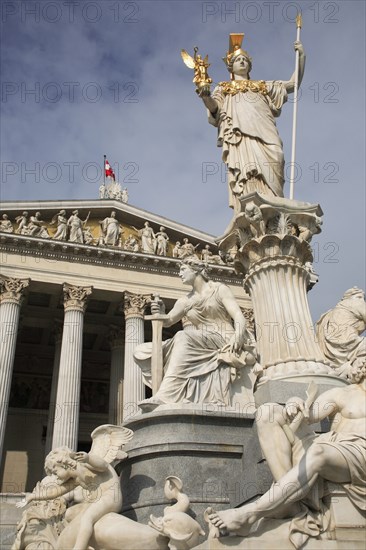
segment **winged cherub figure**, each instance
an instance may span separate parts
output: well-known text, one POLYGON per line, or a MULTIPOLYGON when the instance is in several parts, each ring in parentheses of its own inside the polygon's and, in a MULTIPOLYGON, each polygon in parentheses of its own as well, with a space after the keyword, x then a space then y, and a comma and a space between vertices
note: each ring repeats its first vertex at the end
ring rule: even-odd
MULTIPOLYGON (((133 432, 127 428, 111 425, 102 425, 94 430, 91 435, 93 442, 89 453, 73 451, 67 447, 56 448, 49 453, 45 460, 45 471, 48 476, 53 476, 54 483, 44 485, 39 483, 32 493, 27 494, 24 500, 15 505, 20 508, 33 501, 52 500, 74 491, 74 498, 78 503, 69 508, 65 518, 70 522, 62 533, 62 540, 68 531, 73 531, 77 533, 73 543, 72 550, 87 550, 89 541, 93 533, 95 523, 102 517, 110 512, 119 512, 122 505, 122 495, 119 482, 119 477, 112 466, 113 462, 128 457, 120 448, 132 438, 133 432), (76 522, 78 529, 74 529, 76 522)), ((59 549, 62 541, 58 540, 59 549)))

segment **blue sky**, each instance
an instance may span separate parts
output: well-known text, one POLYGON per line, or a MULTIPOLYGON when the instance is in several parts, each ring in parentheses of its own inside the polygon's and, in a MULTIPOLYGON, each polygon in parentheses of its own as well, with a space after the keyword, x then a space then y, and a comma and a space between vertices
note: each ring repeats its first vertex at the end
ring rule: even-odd
MULTIPOLYGON (((203 104, 193 91, 192 74, 181 62, 180 48, 190 51, 197 45, 203 55, 208 53, 211 66, 209 72, 215 82, 227 79, 228 74, 221 59, 227 51, 229 32, 245 32, 244 44, 253 59, 252 79, 289 79, 294 69, 295 14, 299 6, 303 14, 302 40, 308 57, 299 104, 297 158, 299 179, 295 188, 295 198, 320 204, 324 212, 323 233, 314 239, 315 268, 321 279, 309 296, 314 319, 335 304, 346 289, 354 285, 365 287, 365 76, 364 69, 365 33, 365 1, 248 1, 244 2, 154 1, 27 1, 21 2, 2 1, 2 53, 1 200, 78 199, 97 197, 104 152, 129 191, 131 204, 216 235, 222 234, 231 219, 220 149, 216 148, 216 130, 208 124, 203 104)), ((284 106, 278 125, 288 163, 291 149, 292 102, 284 106)))

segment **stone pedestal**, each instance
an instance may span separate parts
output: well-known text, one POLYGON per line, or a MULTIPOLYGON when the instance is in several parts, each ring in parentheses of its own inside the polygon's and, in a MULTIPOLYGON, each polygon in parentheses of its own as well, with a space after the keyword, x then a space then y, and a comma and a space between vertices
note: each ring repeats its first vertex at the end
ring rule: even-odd
POLYGON ((25 289, 29 286, 30 279, 17 279, 1 277, 0 282, 0 332, 1 336, 0 343, 0 459, 1 461, 2 455, 8 409, 15 352, 19 320, 20 309, 25 289))
POLYGON ((144 342, 144 313, 145 307, 151 302, 151 295, 139 295, 128 292, 125 292, 124 299, 125 323, 124 385, 123 392, 123 419, 125 420, 141 413, 137 404, 145 398, 145 389, 140 368, 136 364, 133 357, 133 353, 137 345, 144 342))
MULTIPOLYGON (((331 517, 330 531, 321 534, 320 538, 309 538, 301 548, 303 550, 364 550, 366 537, 366 518, 365 513, 356 508, 347 496, 341 485, 328 483, 329 494, 326 498, 331 517)), ((256 550, 260 549, 269 550, 281 549, 288 550, 295 550, 289 539, 289 532, 290 520, 285 520, 265 518, 253 525, 252 532, 246 537, 232 536, 215 539, 208 539, 194 549, 197 550, 256 550)))
POLYGON ((109 423, 117 425, 121 424, 123 420, 123 389, 124 367, 124 330, 120 327, 111 327, 108 337, 111 350, 111 368, 110 375, 109 398, 109 413, 108 418, 109 423))
POLYGON ((307 398, 306 391, 310 382, 315 382, 318 388, 318 395, 336 387, 348 386, 349 382, 338 377, 323 375, 303 374, 305 375, 291 377, 285 379, 277 379, 269 380, 264 384, 259 385, 254 395, 255 399, 255 403, 257 407, 265 403, 277 403, 284 404, 292 397, 296 396, 306 400, 307 398))
POLYGON ((220 509, 232 507, 245 502, 261 494, 270 487, 271 477, 263 463, 254 425, 254 415, 248 414, 222 413, 213 406, 203 404, 200 408, 188 407, 145 414, 127 421, 124 425, 134 431, 134 437, 124 449, 128 454, 127 460, 122 463, 121 481, 123 494, 123 513, 130 518, 146 524, 150 514, 160 516, 168 503, 163 492, 165 478, 169 475, 179 476, 183 483, 183 491, 189 496, 192 510, 203 527, 203 512, 209 505, 220 509))
POLYGON ((311 263, 313 259, 309 242, 314 234, 320 232, 321 218, 322 211, 318 205, 277 198, 267 198, 254 193, 241 199, 241 213, 237 214, 225 234, 221 239, 221 247, 225 249, 233 244, 233 239, 239 239, 241 246, 236 258, 236 268, 243 273, 244 281, 244 288, 251 296, 254 312, 257 346, 259 354, 259 361, 264 370, 260 383, 270 379, 308 374, 333 376, 334 369, 324 357, 315 338, 307 297, 307 291, 312 285, 314 281, 311 263))
POLYGON ((77 449, 80 399, 80 389, 82 358, 82 347, 83 325, 87 299, 92 291, 92 287, 80 287, 63 284, 65 315, 63 329, 59 374, 56 402, 56 413, 52 445, 52 449, 65 445, 73 450, 77 449))

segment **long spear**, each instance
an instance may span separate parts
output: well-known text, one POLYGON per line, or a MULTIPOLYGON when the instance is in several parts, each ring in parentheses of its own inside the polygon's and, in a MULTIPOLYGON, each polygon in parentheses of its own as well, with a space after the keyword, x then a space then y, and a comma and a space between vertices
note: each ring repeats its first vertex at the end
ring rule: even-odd
MULTIPOLYGON (((296 144, 297 113, 298 97, 298 84, 299 62, 299 52, 300 51, 296 50, 295 73, 294 96, 293 116, 292 139, 291 165, 290 180, 290 199, 294 199, 294 190, 295 168, 296 144)), ((302 19, 301 14, 298 14, 296 18, 297 36, 297 41, 300 41, 300 31, 302 27, 302 19)))

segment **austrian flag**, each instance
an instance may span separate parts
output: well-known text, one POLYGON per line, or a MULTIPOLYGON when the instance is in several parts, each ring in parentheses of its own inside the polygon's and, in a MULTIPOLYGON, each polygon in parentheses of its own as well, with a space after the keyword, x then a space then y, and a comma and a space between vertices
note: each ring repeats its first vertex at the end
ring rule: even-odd
POLYGON ((115 182, 115 176, 114 172, 105 156, 104 158, 104 162, 105 176, 107 177, 111 177, 115 182))

